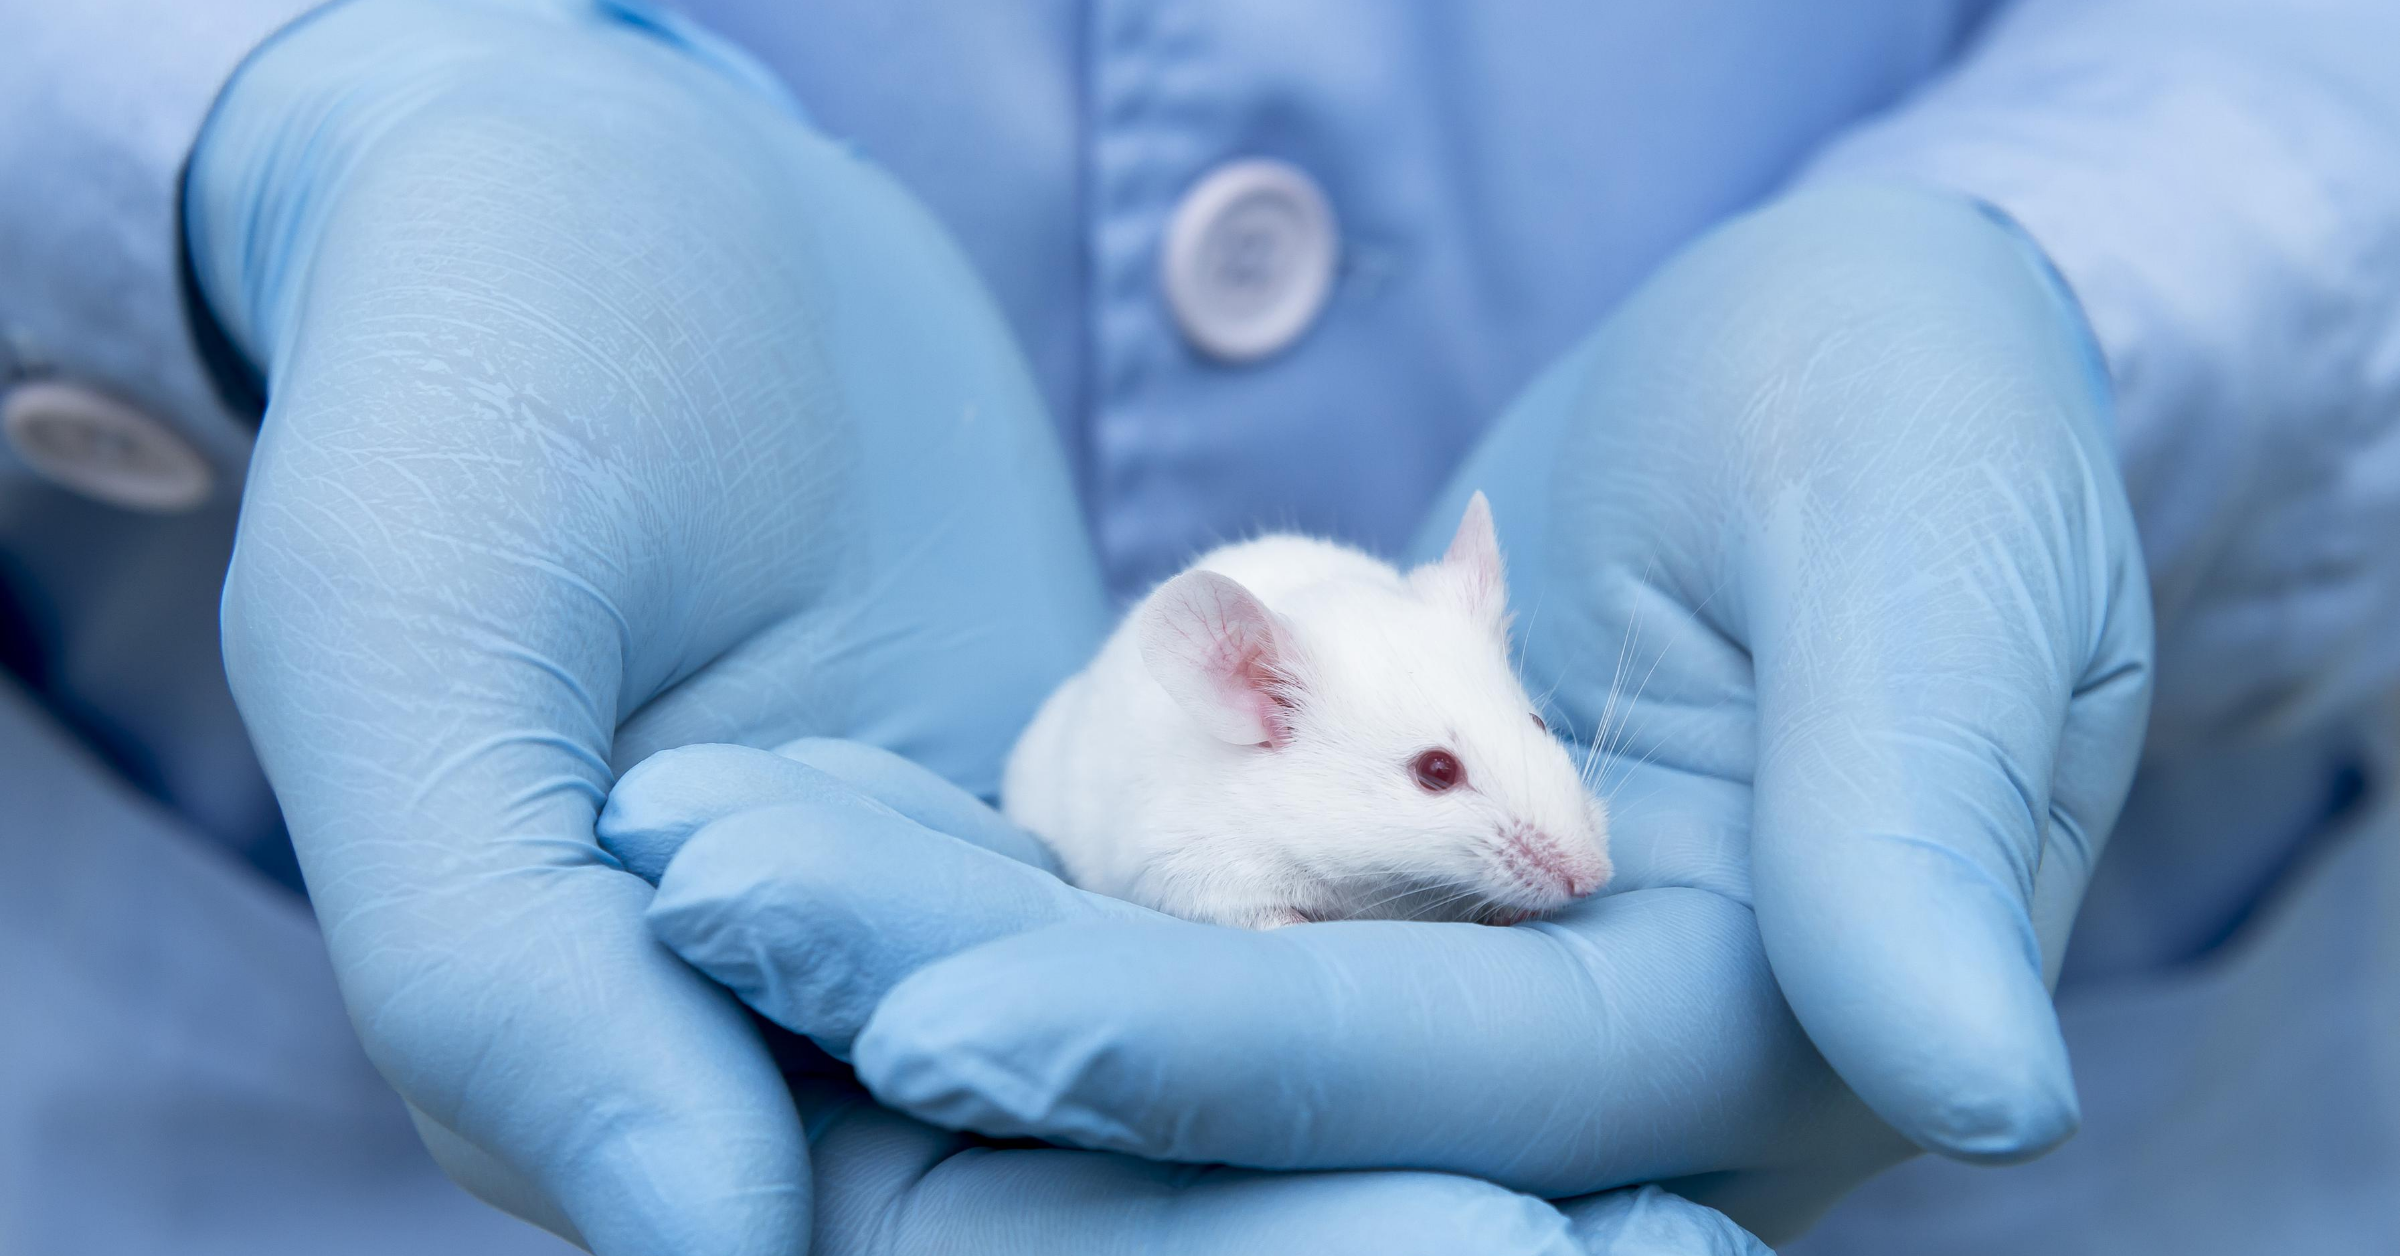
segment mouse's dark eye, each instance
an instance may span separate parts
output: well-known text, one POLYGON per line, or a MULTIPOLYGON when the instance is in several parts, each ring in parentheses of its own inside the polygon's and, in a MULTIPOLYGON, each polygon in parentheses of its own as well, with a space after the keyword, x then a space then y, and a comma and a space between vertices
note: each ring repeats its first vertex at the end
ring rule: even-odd
POLYGON ((1549 730, 1546 721, 1537 713, 1529 713, 1532 723, 1542 732, 1546 734, 1549 730))
POLYGON ((1410 763, 1410 771, 1416 783, 1426 791, 1436 793, 1445 792, 1465 783, 1465 769, 1454 754, 1446 750, 1435 749, 1422 752, 1410 763))

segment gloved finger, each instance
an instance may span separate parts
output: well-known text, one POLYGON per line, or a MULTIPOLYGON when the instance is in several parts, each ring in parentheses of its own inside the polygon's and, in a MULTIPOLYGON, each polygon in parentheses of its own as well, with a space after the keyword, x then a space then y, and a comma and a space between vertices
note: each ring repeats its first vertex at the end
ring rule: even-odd
POLYGON ((743 746, 704 743, 656 752, 624 773, 611 790, 594 829, 599 845, 629 871, 656 885, 674 856, 698 829, 715 819, 786 800, 847 791, 822 772, 779 755, 743 746))
POLYGON ((2059 760, 2070 746, 2092 757, 2129 757, 2140 738, 2145 680, 2137 669, 2051 675, 2051 644, 2010 640, 2001 616, 1934 629, 1978 658, 1934 663, 1893 638, 1928 631, 1928 625, 1822 625, 1816 607, 1791 609, 1759 650, 1762 730, 1752 874, 1758 920, 1780 981, 1812 1039, 1876 1111, 1924 1147, 1969 1159, 2009 1160, 2040 1153, 2071 1134, 2078 1120, 2069 1067, 2047 993, 2071 918, 2116 805, 2076 806, 2059 784, 2059 760))
POLYGON ((1576 1238, 1586 1252, 1603 1256, 1774 1256, 1767 1246, 1723 1214, 1654 1186, 1618 1190, 1561 1202, 1558 1207, 1567 1215, 1576 1238))
MULTIPOLYGON (((1755 910, 1775 974, 1811 1039, 1869 1106, 1923 1147, 1971 1159, 2008 1160, 2040 1153, 2070 1135, 2080 1118, 2046 979, 2064 943, 2066 924, 2130 777, 2146 714, 2148 616, 2128 509, 2105 443, 2105 404, 2078 317, 2024 246, 1967 206, 1932 214, 1912 204, 1875 247, 1843 258, 1843 285, 1814 316, 1880 330, 1827 348, 1812 337, 1790 369, 1845 382, 1839 418, 1819 423, 1769 458, 1736 556, 1755 671, 1759 728, 1752 872, 1755 910), (1952 364, 1936 378, 1892 366, 1914 354, 1952 364), (1856 463, 1872 456, 1891 471, 1887 480, 1859 477, 1856 463)), ((1738 336, 1784 326, 1801 312, 1777 307, 1725 331, 1738 336)), ((1881 201, 1811 206, 1824 214, 1874 213, 1881 201)))
MULTIPOLYGON (((2043 949, 2029 916, 2035 881, 2052 838, 2080 838, 2047 802, 2058 730, 2065 724, 2066 688, 1998 623, 1932 630, 1979 646, 1972 667, 1916 666, 1885 625, 1849 623, 1821 629, 1807 622, 1812 607, 1784 612, 1800 623, 1764 631, 1758 648, 1762 727, 1752 874, 1759 925, 1781 983, 1811 1037, 1875 1109, 1930 1150, 1993 1160, 2038 1153, 2070 1135, 2078 1120, 2069 1067, 2043 979, 2043 949), (1852 643, 1872 657, 1839 661, 1852 643)), ((1909 635, 1929 629, 1919 624, 1887 626, 1909 635)))
POLYGON ((690 965, 732 990, 760 1013, 845 1058, 861 1025, 892 986, 929 962, 989 940, 1069 921, 1160 919, 1144 908, 1074 889, 1036 867, 924 827, 849 787, 799 764, 785 765, 815 778, 815 786, 776 805, 741 811, 703 826, 685 843, 665 871, 647 917, 655 935, 690 965))
MULTIPOLYGON (((966 950, 897 983, 855 1042, 857 1074, 884 1103, 937 1124, 1000 1136, 1034 1136, 1161 1159, 1285 1169, 1408 1165, 1462 1172, 1547 1196, 1776 1162, 1801 1118, 1825 1119, 1846 1097, 1786 1011, 1745 907, 1705 891, 1671 888, 1605 896, 1547 921, 1510 928, 1393 922, 1340 922, 1257 933, 1162 920, 1063 924, 966 950)), ((1876 1154, 1900 1154, 1887 1131, 1876 1154)))
MULTIPOLYGON (((822 1256, 860 1252, 897 1253, 968 1251, 996 1256, 1066 1252, 1139 1256, 1241 1256, 1264 1251, 1406 1256, 1564 1256, 1644 1250, 1582 1243, 1567 1218, 1547 1203, 1472 1179, 1431 1172, 1268 1174, 1216 1167, 1159 1164, 1096 1152, 988 1147, 975 1139, 929 1127, 856 1096, 804 1092, 819 1203, 812 1251, 822 1256)), ((1709 1256, 1721 1249, 1680 1244, 1651 1250, 1709 1256)))
POLYGON ((657 752, 625 773, 612 790, 595 831, 602 847, 630 871, 655 884, 676 852, 704 825, 745 810, 836 795, 868 798, 909 820, 1049 872, 1053 860, 1045 847, 969 794, 899 755, 861 743, 825 738, 799 740, 772 753, 738 745, 699 744, 657 752))

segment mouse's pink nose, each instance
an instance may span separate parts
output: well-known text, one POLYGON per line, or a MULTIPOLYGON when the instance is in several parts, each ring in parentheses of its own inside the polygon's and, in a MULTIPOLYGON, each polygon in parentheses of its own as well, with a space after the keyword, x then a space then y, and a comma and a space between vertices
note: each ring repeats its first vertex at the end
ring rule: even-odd
POLYGON ((1514 826, 1505 833, 1503 846, 1510 867, 1530 883, 1556 889, 1570 899, 1583 898, 1598 889, 1606 877, 1606 869, 1590 860, 1577 858, 1548 833, 1526 826, 1514 826))

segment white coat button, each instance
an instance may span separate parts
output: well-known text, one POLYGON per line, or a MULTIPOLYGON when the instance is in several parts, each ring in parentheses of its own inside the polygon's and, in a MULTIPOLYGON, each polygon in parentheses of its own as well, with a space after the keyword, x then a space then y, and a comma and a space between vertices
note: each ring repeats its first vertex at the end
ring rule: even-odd
POLYGON ((61 381, 39 380, 18 385, 0 403, 0 428, 19 457, 35 471, 60 484, 99 501, 127 509, 161 513, 180 511, 197 505, 207 498, 214 477, 206 461, 171 429, 132 406, 93 389, 61 381))
POLYGON ((1199 350, 1222 361, 1241 363, 1268 357, 1293 343, 1317 317, 1330 293, 1338 248, 1337 228, 1327 199, 1309 175, 1286 162, 1248 158, 1211 171, 1186 194, 1168 224, 1162 262, 1162 280, 1168 304, 1183 335, 1199 350))

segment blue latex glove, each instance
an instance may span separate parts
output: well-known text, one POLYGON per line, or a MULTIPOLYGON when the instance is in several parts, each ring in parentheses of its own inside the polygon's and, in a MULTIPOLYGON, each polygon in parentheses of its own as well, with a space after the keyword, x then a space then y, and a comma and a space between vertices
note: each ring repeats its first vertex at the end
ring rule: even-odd
MULTIPOLYGON (((2073 1132, 2077 1102, 2048 995, 2074 910, 2136 763, 2150 688, 2150 623, 2141 563, 2110 447, 2106 388, 2076 309, 2029 241, 1978 206, 1915 191, 1857 187, 1816 190, 1724 226, 1673 262, 1584 346, 1527 393, 1433 512, 1425 554, 1473 488, 1490 492, 1514 572, 1525 670, 1563 727, 1606 751, 1620 874, 1613 894, 1519 929, 1356 922, 1250 934, 1140 916, 908 820, 865 829, 804 791, 719 789, 734 750, 690 751, 627 780, 614 801, 630 832, 687 836, 651 916, 662 939, 776 1019, 854 1053, 861 1077, 883 1101, 941 1124, 1186 1160, 1283 1168, 1405 1164, 1465 1172, 1553 1197, 1663 1179, 1769 1237, 1793 1232, 1849 1185, 1918 1147, 1993 1162, 2039 1154, 2073 1132), (739 922, 764 911, 791 927, 759 934, 739 922)), ((980 828, 899 806, 956 834, 980 828)))
POLYGON ((267 373, 272 394, 224 606, 230 676, 286 811, 353 1020, 444 1167, 479 1194, 604 1253, 789 1253, 824 1248, 1237 1252, 1284 1234, 1315 1250, 1574 1252, 1575 1223, 1543 1202, 1465 1178, 1419 1173, 1286 1177, 1169 1168, 1093 1153, 1002 1151, 872 1110, 838 1079, 786 1076, 742 1007, 653 941, 640 919, 652 892, 594 845, 592 824, 615 769, 665 744, 831 732, 888 745, 988 789, 1009 739, 1044 691, 1095 645, 1106 615, 1066 481, 1024 370, 965 265, 892 183, 818 138, 727 55, 684 33, 581 5, 364 0, 327 10, 264 48, 230 86, 194 159, 189 228, 211 307, 267 373))

